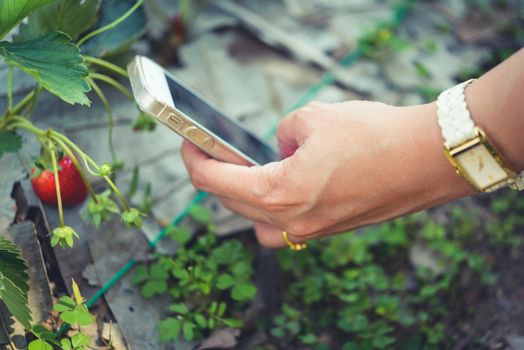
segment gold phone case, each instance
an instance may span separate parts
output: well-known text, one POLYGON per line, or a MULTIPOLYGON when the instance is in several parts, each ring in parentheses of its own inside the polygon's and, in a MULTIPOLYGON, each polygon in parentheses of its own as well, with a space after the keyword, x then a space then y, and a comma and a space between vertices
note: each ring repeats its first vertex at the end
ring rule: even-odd
MULTIPOLYGON (((141 110, 149 114, 160 121, 181 136, 194 144, 202 150, 214 158, 225 162, 243 165, 259 165, 258 163, 208 130, 180 111, 155 98, 149 91, 142 78, 143 72, 140 62, 141 56, 137 56, 128 64, 127 68, 134 96, 137 103, 141 110)), ((179 83, 193 93, 193 91, 177 81, 179 83)), ((246 130, 240 125, 236 123, 241 129, 246 130)))

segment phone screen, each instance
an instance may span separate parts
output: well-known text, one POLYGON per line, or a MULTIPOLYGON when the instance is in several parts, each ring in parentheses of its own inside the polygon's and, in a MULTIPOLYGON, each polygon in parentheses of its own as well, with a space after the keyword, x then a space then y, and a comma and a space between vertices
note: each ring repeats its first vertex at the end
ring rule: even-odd
POLYGON ((166 78, 171 95, 174 107, 219 137, 224 141, 237 149, 259 164, 263 165, 280 159, 277 153, 264 142, 249 132, 245 130, 183 86, 174 79, 167 73, 166 78))

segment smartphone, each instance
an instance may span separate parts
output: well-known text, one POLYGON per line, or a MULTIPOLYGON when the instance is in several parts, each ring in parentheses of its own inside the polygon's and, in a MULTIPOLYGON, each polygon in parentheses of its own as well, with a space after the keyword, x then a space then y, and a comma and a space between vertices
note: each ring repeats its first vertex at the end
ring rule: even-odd
POLYGON ((192 89, 153 61, 143 56, 136 56, 127 67, 132 88, 135 99, 140 109, 152 116, 214 158, 226 162, 244 165, 263 165, 280 159, 277 152, 268 144, 238 123, 231 119, 192 89))

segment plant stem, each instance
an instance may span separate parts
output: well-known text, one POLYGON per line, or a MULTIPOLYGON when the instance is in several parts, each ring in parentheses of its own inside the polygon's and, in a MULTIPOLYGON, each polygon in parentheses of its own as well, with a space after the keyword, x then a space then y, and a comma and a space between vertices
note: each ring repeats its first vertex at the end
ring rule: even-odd
POLYGON ((81 39, 77 42, 77 45, 80 46, 86 41, 91 38, 104 32, 114 28, 129 17, 142 4, 144 0, 138 0, 129 10, 120 17, 114 21, 105 26, 94 31, 88 34, 81 39))
POLYGON ((21 100, 18 104, 14 106, 12 113, 15 114, 20 114, 21 110, 25 107, 27 103, 31 102, 35 96, 36 96, 41 92, 43 88, 39 85, 37 88, 32 91, 21 100))
MULTIPOLYGON (((72 148, 75 152, 81 156, 85 161, 93 166, 95 170, 99 171, 99 166, 87 155, 81 150, 70 140, 64 135, 54 132, 53 135, 59 138, 72 148)), ((113 182, 108 176, 103 176, 103 177, 111 188, 115 193, 121 202, 126 211, 130 209, 130 208, 127 202, 123 196, 120 191, 113 182)))
POLYGON ((102 59, 96 57, 88 56, 82 56, 85 58, 86 62, 94 64, 105 68, 126 78, 128 78, 128 75, 126 71, 122 68, 112 63, 102 59))
POLYGON ((14 116, 9 120, 13 122, 7 124, 8 127, 13 128, 21 128, 26 130, 34 134, 38 137, 40 137, 45 136, 45 135, 47 131, 41 129, 35 126, 25 118, 18 116, 14 116))
POLYGON ((42 90, 39 85, 32 91, 34 91, 30 103, 30 105, 26 114, 25 116, 28 120, 30 118, 33 112, 37 102, 39 96, 42 90))
POLYGON ((65 227, 64 218, 62 204, 61 191, 59 182, 57 161, 55 151, 55 146, 50 140, 48 148, 50 152, 53 168, 53 169, 55 184, 57 199, 59 218, 60 223, 60 227, 65 227))
POLYGON ((7 115, 11 115, 12 111, 13 104, 12 93, 13 73, 13 66, 11 65, 9 65, 9 69, 7 87, 8 107, 7 115))
POLYGON ((70 158, 81 176, 83 181, 87 188, 90 195, 93 199, 95 203, 98 203, 98 198, 97 200, 96 194, 89 181, 86 175, 84 170, 78 161, 75 155, 71 150, 61 139, 56 137, 56 135, 53 135, 52 138, 64 151, 70 158))
POLYGON ((97 80, 103 81, 112 86, 118 90, 128 98, 132 101, 134 101, 134 98, 132 94, 129 90, 116 80, 106 75, 97 73, 90 73, 90 77, 97 80))
POLYGON ((108 176, 105 176, 103 177, 114 192, 117 196, 121 202, 124 207, 125 211, 130 210, 130 208, 127 202, 120 191, 113 182, 108 176))
POLYGON ((116 162, 117 158, 113 142, 113 116, 111 107, 107 99, 102 91, 96 83, 90 77, 86 78, 102 102, 105 108, 108 115, 108 140, 110 152, 112 157, 113 163, 116 162))

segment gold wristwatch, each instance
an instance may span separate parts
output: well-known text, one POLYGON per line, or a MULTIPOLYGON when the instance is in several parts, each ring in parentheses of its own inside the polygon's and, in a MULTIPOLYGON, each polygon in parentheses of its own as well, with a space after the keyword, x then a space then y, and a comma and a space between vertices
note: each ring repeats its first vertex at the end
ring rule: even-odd
POLYGON ((465 99, 464 90, 473 80, 469 80, 442 92, 439 96, 437 102, 437 116, 444 140, 445 154, 455 168, 457 173, 470 183, 478 192, 490 192, 506 186, 520 190, 524 189, 524 173, 518 174, 498 152, 484 131, 475 125, 470 115, 465 99))

